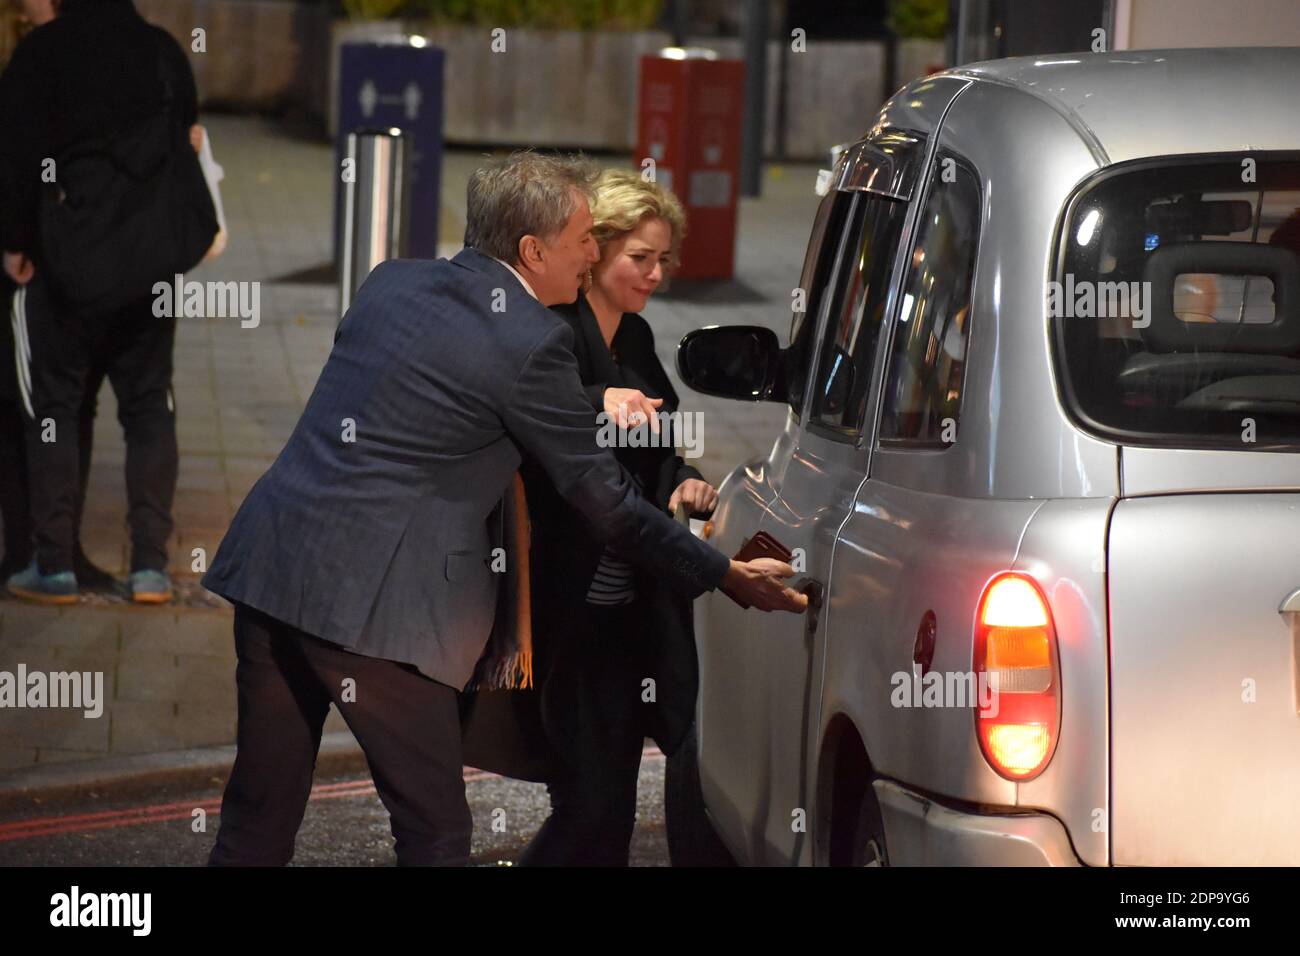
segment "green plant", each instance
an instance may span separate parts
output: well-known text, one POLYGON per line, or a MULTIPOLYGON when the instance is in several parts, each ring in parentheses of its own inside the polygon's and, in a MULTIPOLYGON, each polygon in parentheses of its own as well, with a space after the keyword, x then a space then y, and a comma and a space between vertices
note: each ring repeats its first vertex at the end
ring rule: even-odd
POLYGON ((343 0, 344 10, 348 17, 354 19, 385 19, 398 15, 408 0, 343 0))
POLYGON ((948 23, 949 7, 948 0, 889 0, 887 22, 890 29, 900 38, 933 39, 941 39, 945 37, 948 23))
POLYGON ((583 30, 608 29, 647 29, 657 22, 665 0, 405 0, 399 4, 401 14, 413 17, 426 17, 438 23, 467 24, 490 27, 583 30))

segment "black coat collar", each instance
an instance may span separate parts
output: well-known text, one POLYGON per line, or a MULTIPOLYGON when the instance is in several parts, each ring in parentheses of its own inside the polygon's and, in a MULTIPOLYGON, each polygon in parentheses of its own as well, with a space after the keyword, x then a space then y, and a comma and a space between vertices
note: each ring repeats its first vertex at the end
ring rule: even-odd
MULTIPOLYGON (((580 292, 576 302, 572 308, 576 313, 578 321, 577 330, 582 339, 594 382, 622 383, 623 379, 622 373, 614 361, 610 349, 606 345, 597 319, 584 294, 580 292)), ((615 339, 619 338, 616 332, 615 339)))
POLYGON ((639 388, 648 394, 665 400, 664 412, 674 410, 680 405, 679 398, 660 362, 654 354, 650 338, 639 330, 645 327, 645 318, 633 312, 625 315, 613 340, 614 348, 619 352, 621 364, 615 362, 610 349, 606 345, 594 312, 583 294, 579 293, 576 303, 553 306, 552 311, 561 316, 575 331, 574 349, 584 384, 601 383, 623 387, 639 388))

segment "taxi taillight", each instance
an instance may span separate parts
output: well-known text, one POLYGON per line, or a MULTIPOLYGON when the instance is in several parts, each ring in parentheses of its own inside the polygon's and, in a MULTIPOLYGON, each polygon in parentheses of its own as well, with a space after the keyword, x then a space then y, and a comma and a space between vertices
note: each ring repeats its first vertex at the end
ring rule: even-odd
POLYGON ((1027 575, 1009 571, 993 578, 985 588, 978 607, 974 638, 974 669, 977 680, 990 691, 977 697, 975 708, 976 729, 983 754, 994 769, 1005 778, 1018 781, 1031 779, 1041 773, 1051 758, 1059 731, 1059 674, 1055 632, 1050 609, 1038 585, 1027 575))

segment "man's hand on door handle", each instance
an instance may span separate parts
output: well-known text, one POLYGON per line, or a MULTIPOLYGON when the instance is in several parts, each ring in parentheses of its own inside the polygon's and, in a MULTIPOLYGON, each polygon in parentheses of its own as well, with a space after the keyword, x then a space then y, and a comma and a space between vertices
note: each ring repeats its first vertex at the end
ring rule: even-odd
POLYGON ((796 573, 790 564, 771 558, 756 558, 747 562, 731 561, 730 567, 723 580, 723 584, 734 594, 754 607, 764 611, 778 610, 802 613, 808 606, 808 596, 786 585, 784 581, 796 573))

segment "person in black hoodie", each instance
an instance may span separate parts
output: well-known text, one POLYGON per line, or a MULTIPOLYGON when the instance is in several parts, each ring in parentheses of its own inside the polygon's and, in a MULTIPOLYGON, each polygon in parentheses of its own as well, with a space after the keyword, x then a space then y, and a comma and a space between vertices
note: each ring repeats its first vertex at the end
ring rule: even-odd
MULTIPOLYGON (((192 129, 197 117, 197 91, 185 53, 168 34, 142 20, 130 0, 61 0, 55 18, 40 25, 21 40, 0 83, 0 243, 5 273, 19 286, 13 308, 19 383, 25 413, 28 483, 35 540, 35 561, 7 581, 11 594, 47 603, 75 602, 79 588, 77 532, 87 461, 85 415, 105 374, 114 387, 127 445, 128 522, 132 530, 131 587, 134 600, 151 604, 171 599, 171 586, 166 574, 166 544, 172 530, 171 510, 178 465, 171 377, 175 319, 153 317, 151 295, 103 315, 74 315, 61 307, 59 290, 45 279, 38 226, 41 190, 48 187, 50 164, 74 147, 132 129, 164 109, 164 86, 170 87, 177 121, 192 129), (51 421, 55 440, 47 440, 51 421)), ((51 7, 49 0, 22 0, 29 13, 51 7)))
MULTIPOLYGON (((626 865, 635 821, 638 774, 645 737, 653 737, 667 754, 675 751, 692 723, 698 682, 691 604, 612 549, 602 547, 536 466, 526 460, 522 470, 532 531, 531 586, 541 724, 554 755, 548 781, 552 812, 521 858, 521 865, 626 865)), ((656 353, 652 329, 639 312, 676 260, 685 228, 684 211, 673 195, 632 171, 608 170, 598 180, 592 211, 601 259, 592 269, 591 288, 572 305, 552 307, 573 328, 579 372, 594 410, 603 409, 606 437, 620 435, 615 455, 648 500, 671 512, 711 513, 718 492, 676 452, 668 414, 678 411, 678 397, 656 353), (657 410, 662 431, 656 436, 644 416, 657 410), (634 429, 614 430, 620 419, 634 429)))
MULTIPOLYGON (((0 451, 0 519, 3 523, 3 552, 0 558, 0 582, 29 566, 34 554, 33 531, 28 490, 27 461, 25 446, 25 383, 19 380, 12 315, 14 295, 19 287, 7 273, 0 272, 0 451)), ((79 488, 75 526, 79 531, 92 455, 96 397, 104 374, 100 371, 91 377, 79 421, 79 488)), ((78 532, 74 554, 74 570, 81 588, 92 590, 109 590, 115 584, 111 575, 94 565, 83 550, 78 532)), ((54 19, 58 11, 58 0, 22 0, 24 18, 32 27, 39 27, 54 19)), ((0 219, 7 213, 0 207, 0 219)), ((9 194, 0 187, 0 196, 9 194)))

